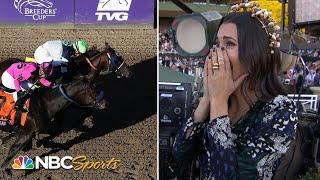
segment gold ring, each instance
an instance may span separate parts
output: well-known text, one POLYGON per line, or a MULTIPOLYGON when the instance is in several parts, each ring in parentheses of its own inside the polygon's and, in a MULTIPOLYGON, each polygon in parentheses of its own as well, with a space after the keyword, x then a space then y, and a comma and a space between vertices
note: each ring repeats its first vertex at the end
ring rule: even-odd
POLYGON ((215 66, 219 67, 219 63, 213 63, 213 66, 215 66))
POLYGON ((219 66, 217 66, 213 65, 212 68, 214 70, 220 69, 219 68, 219 66))

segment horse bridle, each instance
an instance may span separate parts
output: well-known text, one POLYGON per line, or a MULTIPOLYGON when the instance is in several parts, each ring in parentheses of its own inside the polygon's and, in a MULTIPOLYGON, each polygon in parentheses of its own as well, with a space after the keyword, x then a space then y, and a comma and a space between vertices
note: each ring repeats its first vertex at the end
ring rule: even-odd
POLYGON ((64 87, 63 84, 60 84, 59 86, 59 90, 65 99, 66 99, 73 104, 74 104, 79 107, 84 108, 99 108, 100 106, 98 102, 96 101, 92 104, 94 105, 82 105, 74 100, 71 96, 69 96, 64 87))
MULTIPOLYGON (((112 62, 115 64, 116 64, 116 62, 111 60, 112 58, 110 55, 110 53, 107 53, 107 55, 109 59, 109 69, 112 62)), ((124 61, 123 58, 121 64, 117 67, 115 71, 112 71, 116 73, 124 64, 124 61)), ((120 57, 118 55, 115 56, 120 57)), ((117 53, 115 52, 114 52, 115 54, 117 53)))
MULTIPOLYGON (((106 71, 111 72, 117 73, 117 72, 124 64, 124 59, 123 61, 122 57, 116 54, 116 53, 111 47, 110 51, 109 48, 106 53, 107 53, 109 65, 108 63, 108 70, 106 71), (109 67, 113 67, 112 64, 116 64, 114 65, 117 66, 115 70, 113 70, 109 67), (113 60, 112 56, 114 56, 114 55, 118 57, 121 57, 121 58, 117 58, 116 60, 113 60), (118 61, 120 60, 121 63, 118 67, 116 61, 118 61), (111 54, 110 52, 111 50, 111 54)), ((85 57, 86 60, 90 67, 96 71, 100 70, 99 69, 99 67, 101 63, 101 56, 98 63, 98 65, 97 67, 93 65, 89 58, 87 57, 85 57)), ((103 52, 101 52, 91 58, 92 59, 93 59, 98 56, 102 54, 103 53, 105 53, 105 51, 103 52)), ((122 74, 121 72, 121 76, 125 76, 122 74)))

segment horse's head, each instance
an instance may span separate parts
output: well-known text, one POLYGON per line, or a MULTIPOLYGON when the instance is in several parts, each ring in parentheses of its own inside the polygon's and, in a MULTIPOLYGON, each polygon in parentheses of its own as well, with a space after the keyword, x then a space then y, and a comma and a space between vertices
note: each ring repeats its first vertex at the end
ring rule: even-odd
POLYGON ((64 87, 65 90, 61 89, 61 86, 59 87, 61 92, 64 97, 74 104, 75 104, 81 107, 86 107, 100 109, 106 109, 107 102, 103 99, 104 95, 103 91, 99 90, 98 89, 95 84, 91 83, 87 79, 83 78, 82 79, 66 84, 64 87))
MULTIPOLYGON (((96 48, 92 48, 83 56, 79 58, 82 59, 81 63, 85 61, 86 63, 85 73, 88 69, 90 74, 85 75, 89 79, 93 80, 102 72, 114 73, 119 77, 126 77, 128 78, 132 76, 131 70, 130 68, 125 62, 122 56, 120 55, 112 48, 106 43, 105 42, 106 47, 105 48, 102 52, 99 52, 96 48), (89 70, 87 64, 88 65, 90 66, 89 70)), ((76 71, 78 71, 80 66, 82 65, 76 65, 76 71)))
POLYGON ((130 68, 125 62, 122 56, 116 52, 113 48, 110 47, 108 43, 105 42, 105 48, 104 53, 105 51, 107 55, 109 60, 109 71, 112 72, 116 73, 117 76, 123 76, 128 78, 132 76, 131 70, 130 68))

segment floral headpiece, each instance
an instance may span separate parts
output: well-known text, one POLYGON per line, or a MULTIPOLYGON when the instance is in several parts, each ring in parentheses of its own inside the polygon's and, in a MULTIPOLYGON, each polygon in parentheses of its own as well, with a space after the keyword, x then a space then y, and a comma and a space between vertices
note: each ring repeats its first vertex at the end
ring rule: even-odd
POLYGON ((261 24, 263 29, 264 29, 268 36, 270 41, 269 46, 271 49, 271 54, 274 54, 274 48, 279 48, 280 46, 280 42, 281 40, 279 32, 280 28, 276 23, 276 21, 271 18, 272 14, 272 13, 267 11, 266 9, 262 9, 260 8, 260 4, 257 2, 248 2, 246 3, 240 3, 232 6, 231 8, 231 12, 249 12, 253 18, 257 18, 261 24))

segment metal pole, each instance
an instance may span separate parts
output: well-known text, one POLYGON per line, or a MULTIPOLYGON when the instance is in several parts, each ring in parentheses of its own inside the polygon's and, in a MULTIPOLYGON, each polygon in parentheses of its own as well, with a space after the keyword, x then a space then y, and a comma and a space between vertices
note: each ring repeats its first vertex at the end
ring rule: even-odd
POLYGON ((195 12, 185 4, 179 0, 170 0, 181 9, 188 14, 191 14, 195 12))
POLYGON ((281 2, 282 4, 281 19, 282 23, 281 21, 281 31, 284 32, 285 28, 285 8, 286 0, 282 0, 281 2))

